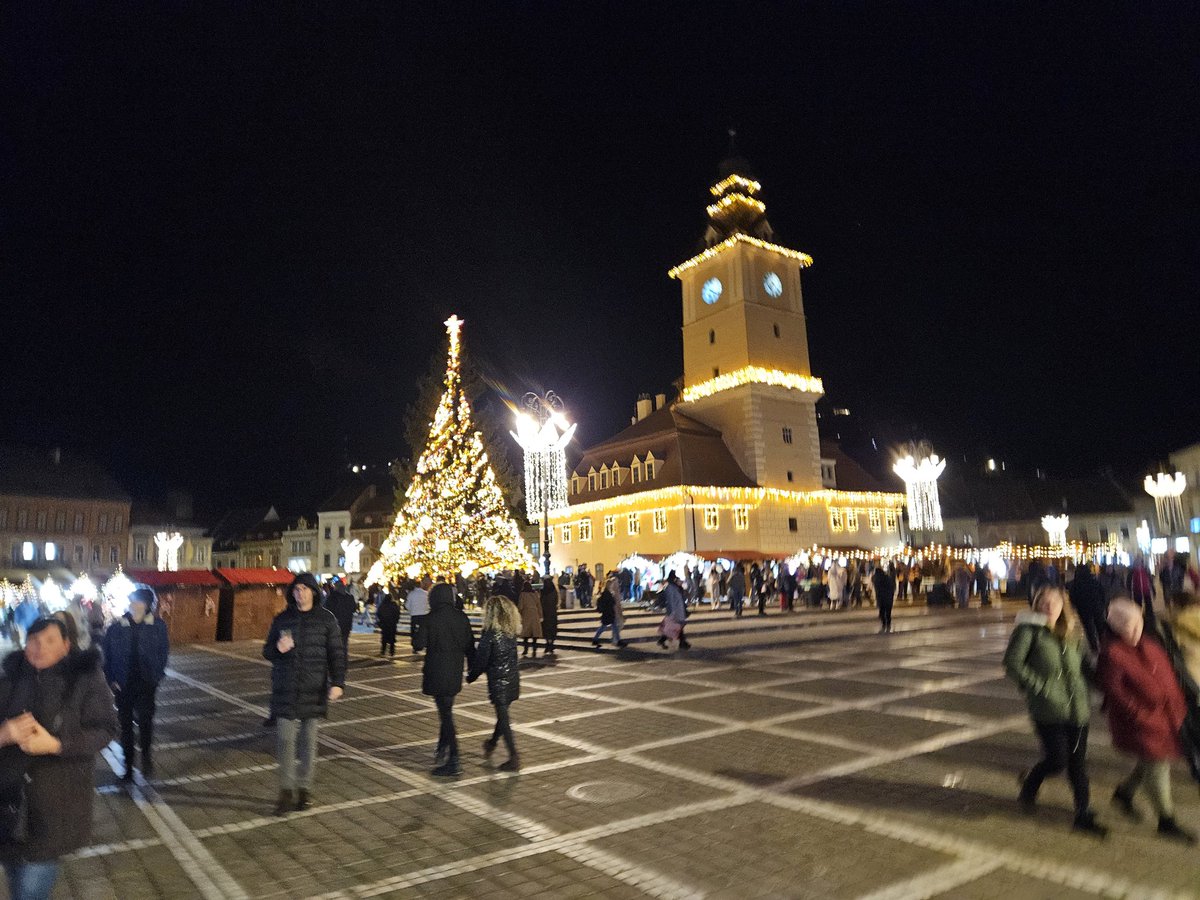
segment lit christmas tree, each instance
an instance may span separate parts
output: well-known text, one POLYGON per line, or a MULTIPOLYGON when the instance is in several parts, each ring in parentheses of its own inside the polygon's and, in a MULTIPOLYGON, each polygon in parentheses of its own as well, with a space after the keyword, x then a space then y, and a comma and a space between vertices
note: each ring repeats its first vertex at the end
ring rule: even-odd
POLYGON ((477 569, 493 571, 505 569, 530 570, 535 566, 497 483, 479 432, 473 426, 470 406, 462 390, 459 353, 461 320, 452 315, 445 323, 449 337, 449 354, 442 395, 423 451, 390 534, 381 547, 382 560, 389 580, 404 576, 469 574, 477 569))

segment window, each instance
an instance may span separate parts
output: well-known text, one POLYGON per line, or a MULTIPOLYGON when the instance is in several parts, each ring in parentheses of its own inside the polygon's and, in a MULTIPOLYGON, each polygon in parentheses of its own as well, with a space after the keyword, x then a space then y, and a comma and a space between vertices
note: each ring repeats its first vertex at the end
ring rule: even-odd
POLYGON ((106 532, 108 529, 108 515, 102 512, 98 517, 97 526, 97 530, 102 533, 106 532))
POLYGON ((200 545, 194 546, 193 555, 194 562, 201 563, 206 562, 206 549, 200 545))
POLYGON ((22 543, 21 556, 22 561, 27 562, 31 562, 35 560, 36 556, 36 548, 34 543, 30 541, 26 541, 22 543))
POLYGON ((55 531, 60 533, 66 531, 66 515, 64 511, 57 511, 55 518, 55 531))
POLYGON ((710 330, 709 335, 709 341, 710 345, 715 344, 715 330, 710 330))
POLYGON ((76 563, 81 565, 83 563, 84 555, 84 546, 81 544, 76 544, 74 548, 74 558, 76 563))
POLYGON ((604 535, 607 540, 615 537, 615 516, 611 515, 606 515, 604 518, 604 535))
POLYGON ((572 526, 569 524, 565 524, 561 526, 562 532, 562 543, 565 544, 571 543, 572 539, 572 526))
POLYGON ((773 325, 773 333, 776 338, 781 338, 781 333, 779 325, 777 323, 773 325))
POLYGON ((146 550, 147 548, 145 543, 137 543, 135 546, 135 552, 134 556, 135 562, 141 563, 146 561, 146 550))
POLYGON ((735 530, 742 531, 748 530, 749 524, 749 506, 735 506, 733 509, 733 521, 735 530))
POLYGON ((641 479, 641 467, 639 463, 635 461, 631 467, 631 482, 635 484, 639 483, 641 479))
MULTIPOLYGON (((271 567, 278 568, 280 564, 280 551, 272 551, 271 556, 271 567)), ((197 551, 202 558, 203 555, 203 551, 197 551)), ((198 559, 197 561, 202 561, 202 559, 198 559)))
POLYGON ((606 489, 608 486, 608 474, 607 470, 602 469, 600 475, 600 483, 601 489, 606 489))
POLYGON ((331 563, 331 555, 327 553, 323 555, 323 564, 326 568, 330 567, 331 563))
POLYGON ((793 533, 798 531, 798 522, 797 518, 793 517, 788 517, 788 526, 789 532, 793 532, 793 533))
POLYGON ((338 535, 339 539, 341 538, 345 538, 346 534, 346 529, 344 525, 338 525, 338 535))
POLYGON ((788 483, 793 482, 794 478, 793 471, 788 469, 786 472, 786 479, 788 483))
POLYGON ((596 474, 593 472, 589 472, 588 477, 588 491, 596 491, 596 474))
POLYGON ((880 510, 876 509, 871 509, 869 512, 869 526, 871 531, 876 533, 880 532, 882 527, 880 510))
POLYGON ((720 373, 720 371, 719 367, 714 367, 713 370, 713 376, 714 378, 719 377, 720 373))
POLYGON ((1101 543, 1107 543, 1109 540, 1109 528, 1100 528, 1099 535, 1099 539, 1101 543))
POLYGON ((27 529, 28 525, 28 511, 24 509, 19 509, 17 513, 16 523, 19 530, 27 529))
POLYGON ((46 531, 47 517, 46 511, 42 510, 37 512, 36 517, 36 529, 39 531, 46 531))
POLYGON ((621 469, 615 465, 611 471, 611 482, 613 487, 619 486, 621 482, 621 469))
POLYGON ((581 542, 590 542, 592 538, 592 528, 590 519, 586 519, 579 522, 579 537, 581 542))
POLYGON ((640 517, 638 513, 629 513, 627 516, 627 533, 632 536, 640 535, 640 517))
POLYGON ((119 547, 115 545, 111 545, 110 550, 109 559, 111 563, 115 564, 119 562, 119 547))
POLYGON ((655 479, 655 468, 656 462, 652 458, 646 460, 645 467, 645 477, 647 481, 655 479))
POLYGON ((84 529, 84 515, 78 512, 74 517, 74 524, 73 529, 75 533, 82 533, 84 529))
MULTIPOLYGON (((327 525, 324 529, 324 538, 327 540, 331 539, 332 535, 332 527, 327 525)), ((328 559, 325 564, 328 565, 328 559)))
POLYGON ((92 562, 95 564, 99 564, 101 560, 101 545, 95 544, 92 549, 92 562))
POLYGON ((714 531, 718 529, 719 525, 719 508, 715 506, 704 506, 704 528, 708 531, 714 531))
POLYGON ((118 515, 114 517, 113 524, 113 533, 121 533, 123 525, 123 520, 122 516, 118 515))
POLYGON ((667 529, 667 518, 665 509, 658 509, 653 511, 653 529, 655 533, 665 533, 667 529))
POLYGON ((885 530, 890 533, 894 533, 897 529, 897 512, 893 509, 885 510, 884 516, 885 530))
POLYGON ((832 532, 837 533, 844 531, 845 527, 843 512, 839 509, 830 509, 830 527, 832 532))
POLYGON ((783 427, 782 432, 783 442, 786 444, 792 444, 793 440, 792 429, 789 427, 783 427))
MULTIPOLYGON (((1127 525, 1122 525, 1120 529, 1120 533, 1123 540, 1128 540, 1130 535, 1129 528, 1127 525)), ((1197 520, 1193 520, 1193 533, 1200 532, 1200 524, 1197 523, 1197 520)))
POLYGON ((858 509, 848 509, 845 511, 846 517, 846 531, 858 531, 859 527, 858 514, 858 509))

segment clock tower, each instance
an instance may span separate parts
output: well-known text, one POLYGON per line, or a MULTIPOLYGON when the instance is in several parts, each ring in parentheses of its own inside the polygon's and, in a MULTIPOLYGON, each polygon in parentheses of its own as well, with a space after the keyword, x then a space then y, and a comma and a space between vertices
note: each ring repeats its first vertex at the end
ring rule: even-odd
POLYGON ((712 186, 703 251, 669 271, 682 285, 684 369, 684 389, 679 400, 685 413, 719 430, 748 476, 762 486, 794 490, 818 490, 822 485, 815 404, 822 391, 821 382, 811 375, 801 285, 801 270, 813 262, 809 255, 776 244, 760 195, 761 187, 745 161, 736 157, 722 163, 719 180, 712 186))

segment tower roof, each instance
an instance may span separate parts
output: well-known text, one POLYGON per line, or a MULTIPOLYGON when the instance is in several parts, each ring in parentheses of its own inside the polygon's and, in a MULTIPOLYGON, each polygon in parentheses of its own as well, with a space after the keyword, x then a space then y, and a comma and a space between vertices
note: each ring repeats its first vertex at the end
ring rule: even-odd
POLYGON ((772 240, 774 232, 765 214, 765 205, 757 195, 762 186, 754 177, 750 163, 738 153, 735 144, 736 132, 730 129, 730 154, 720 163, 718 179, 709 189, 716 201, 707 207, 709 222, 704 235, 704 246, 711 247, 739 233, 763 240, 772 240))

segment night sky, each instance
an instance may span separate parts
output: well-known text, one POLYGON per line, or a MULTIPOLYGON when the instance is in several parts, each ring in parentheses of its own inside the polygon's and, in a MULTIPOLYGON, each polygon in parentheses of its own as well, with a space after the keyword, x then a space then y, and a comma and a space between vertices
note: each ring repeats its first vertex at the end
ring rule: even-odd
POLYGON ((210 509, 258 501, 302 504, 344 464, 403 455, 403 412, 444 337, 441 322, 453 311, 466 319, 466 347, 483 370, 513 394, 550 387, 566 398, 586 445, 627 423, 637 393, 664 391, 682 371, 679 288, 665 271, 698 250, 707 199, 732 128, 757 173, 778 240, 816 258, 803 281, 814 372, 866 432, 888 438, 928 436, 947 455, 992 456, 1069 475, 1111 465, 1135 470, 1199 438, 1197 356, 1200 265, 1200 17, 1194 3, 832 3, 333 3, 7 4, 0 13, 5 111, 0 132, 4 372, 0 403, 7 441, 66 446, 93 454, 138 494, 190 487, 210 509))

